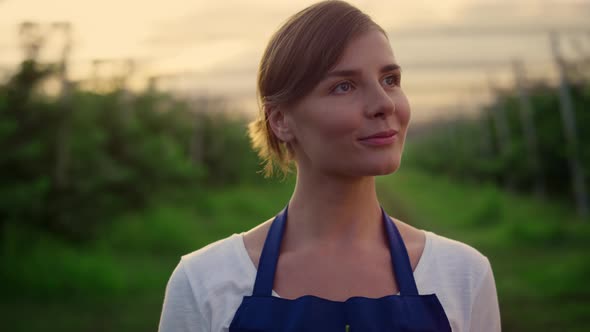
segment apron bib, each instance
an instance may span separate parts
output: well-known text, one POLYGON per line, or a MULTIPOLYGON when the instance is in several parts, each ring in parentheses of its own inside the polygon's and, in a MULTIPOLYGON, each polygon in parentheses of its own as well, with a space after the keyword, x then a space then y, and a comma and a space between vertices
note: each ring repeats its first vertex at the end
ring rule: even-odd
POLYGON ((267 235, 261 255, 252 296, 245 296, 229 327, 229 332, 253 332, 257 331, 296 332, 312 331, 325 332, 353 332, 418 331, 422 332, 435 331, 451 332, 451 328, 443 308, 435 294, 419 295, 416 286, 407 252, 401 236, 394 223, 382 209, 382 218, 387 232, 394 274, 400 290, 400 295, 390 295, 379 298, 352 297, 343 302, 329 300, 311 295, 306 295, 292 300, 271 296, 283 232, 287 218, 287 206, 274 220, 267 235))

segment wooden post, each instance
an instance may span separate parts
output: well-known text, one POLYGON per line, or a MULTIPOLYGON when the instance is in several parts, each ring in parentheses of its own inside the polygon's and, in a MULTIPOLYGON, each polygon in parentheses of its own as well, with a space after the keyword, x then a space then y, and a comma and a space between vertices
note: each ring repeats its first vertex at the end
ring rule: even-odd
POLYGON ((542 172, 538 149, 537 137, 533 119, 532 106, 526 88, 526 81, 524 65, 521 60, 513 60, 513 70, 515 77, 515 81, 519 96, 520 105, 519 110, 520 120, 524 134, 528 156, 527 161, 534 175, 535 179, 534 191, 538 198, 545 198, 545 183, 542 172))
POLYGON ((92 62, 92 68, 91 79, 92 85, 91 83, 92 88, 95 93, 98 92, 99 88, 99 81, 98 83, 99 77, 99 73, 101 61, 98 59, 94 59, 92 62))
POLYGON ((482 155, 485 159, 492 157, 493 153, 493 135, 490 129, 489 124, 492 118, 490 112, 487 108, 483 108, 480 113, 479 120, 479 124, 481 132, 481 151, 482 155))
POLYGON ((193 138, 191 144, 191 159, 194 165, 201 165, 203 161, 204 157, 204 145, 205 135, 204 131, 206 127, 205 121, 208 114, 209 105, 209 101, 206 97, 202 96, 197 99, 196 102, 194 116, 195 114, 195 124, 193 134, 193 138))
POLYGON ((64 37, 64 43, 60 60, 59 75, 62 91, 61 101, 62 113, 62 117, 57 132, 56 156, 55 173, 55 185, 58 190, 65 188, 68 184, 68 168, 70 157, 70 143, 71 121, 72 112, 70 99, 71 97, 71 84, 68 80, 67 68, 69 56, 71 49, 71 31, 70 24, 66 22, 53 23, 53 28, 61 30, 64 37))
POLYGON ((121 104, 122 108, 120 114, 121 120, 124 126, 128 125, 131 118, 133 112, 132 108, 133 104, 133 95, 131 91, 129 83, 135 73, 136 69, 136 62, 132 59, 127 59, 122 62, 123 68, 122 76, 121 81, 121 100, 121 104))
POLYGON ((575 198, 578 214, 583 218, 587 218, 589 214, 588 198, 584 174, 579 157, 578 144, 573 104, 568 85, 565 67, 565 62, 561 55, 559 47, 559 36, 553 32, 550 37, 551 43, 551 47, 555 63, 559 72, 560 80, 559 98, 560 100, 560 108, 568 152, 568 158, 571 175, 572 188, 575 198))
MULTIPOLYGON (((511 155, 512 146, 511 145, 512 140, 507 118, 504 101, 498 89, 493 82, 491 78, 489 78, 488 83, 492 93, 496 95, 497 101, 496 106, 491 111, 493 117, 497 140, 498 145, 501 157, 504 158, 511 155)), ((505 190, 513 191, 514 187, 512 176, 509 174, 505 174, 504 181, 505 190)))
POLYGON ((481 106, 473 96, 476 96, 478 92, 479 87, 471 86, 469 93, 470 98, 467 101, 468 105, 473 105, 469 107, 479 108, 478 116, 476 120, 476 124, 479 128, 480 134, 480 154, 483 159, 488 159, 493 157, 493 134, 489 126, 491 118, 491 114, 487 108, 481 106))
POLYGON ((21 45, 25 53, 25 59, 29 60, 38 58, 39 51, 46 39, 46 37, 43 33, 39 24, 34 22, 24 22, 20 24, 19 31, 19 36, 21 41, 21 45))

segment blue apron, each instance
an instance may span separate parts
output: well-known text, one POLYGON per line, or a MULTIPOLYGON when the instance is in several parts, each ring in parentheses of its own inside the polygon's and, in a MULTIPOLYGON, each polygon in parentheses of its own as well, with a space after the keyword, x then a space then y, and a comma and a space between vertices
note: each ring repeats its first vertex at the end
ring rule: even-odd
POLYGON ((287 219, 287 207, 274 220, 267 235, 261 256, 252 296, 245 296, 233 319, 229 328, 230 332, 278 331, 283 332, 301 332, 308 331, 335 332, 374 331, 379 332, 392 331, 451 331, 450 325, 443 308, 435 294, 419 295, 416 286, 407 252, 401 236, 394 223, 382 209, 382 219, 385 224, 390 247, 393 269, 401 295, 390 295, 379 298, 352 297, 343 302, 334 301, 310 295, 306 295, 293 300, 271 296, 283 233, 287 219))

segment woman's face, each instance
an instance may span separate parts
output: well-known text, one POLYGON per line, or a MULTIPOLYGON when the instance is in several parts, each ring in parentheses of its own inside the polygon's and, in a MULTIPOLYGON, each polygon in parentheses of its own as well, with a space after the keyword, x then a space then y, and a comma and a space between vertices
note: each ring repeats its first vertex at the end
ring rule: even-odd
POLYGON ((291 142, 299 168, 308 167, 321 172, 343 176, 368 176, 388 174, 393 172, 399 167, 405 138, 410 118, 410 109, 408 101, 400 86, 401 71, 394 57, 389 41, 380 31, 371 30, 352 40, 346 48, 340 60, 335 66, 309 94, 284 113, 293 135, 291 142))

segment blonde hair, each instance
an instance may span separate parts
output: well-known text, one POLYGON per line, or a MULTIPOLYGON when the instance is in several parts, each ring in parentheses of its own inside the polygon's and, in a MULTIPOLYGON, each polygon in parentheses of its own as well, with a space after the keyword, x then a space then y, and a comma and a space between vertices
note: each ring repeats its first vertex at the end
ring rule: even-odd
POLYGON ((276 167, 286 176, 291 170, 290 164, 294 158, 290 146, 277 138, 268 123, 268 109, 274 107, 292 105, 308 94, 338 61, 351 39, 371 29, 376 29, 384 34, 384 30, 367 15, 355 7, 343 1, 324 1, 310 6, 290 17, 270 39, 259 65, 257 81, 257 95, 259 107, 258 117, 248 125, 248 131, 252 146, 256 150, 264 165, 263 171, 266 177, 272 176, 276 167))

